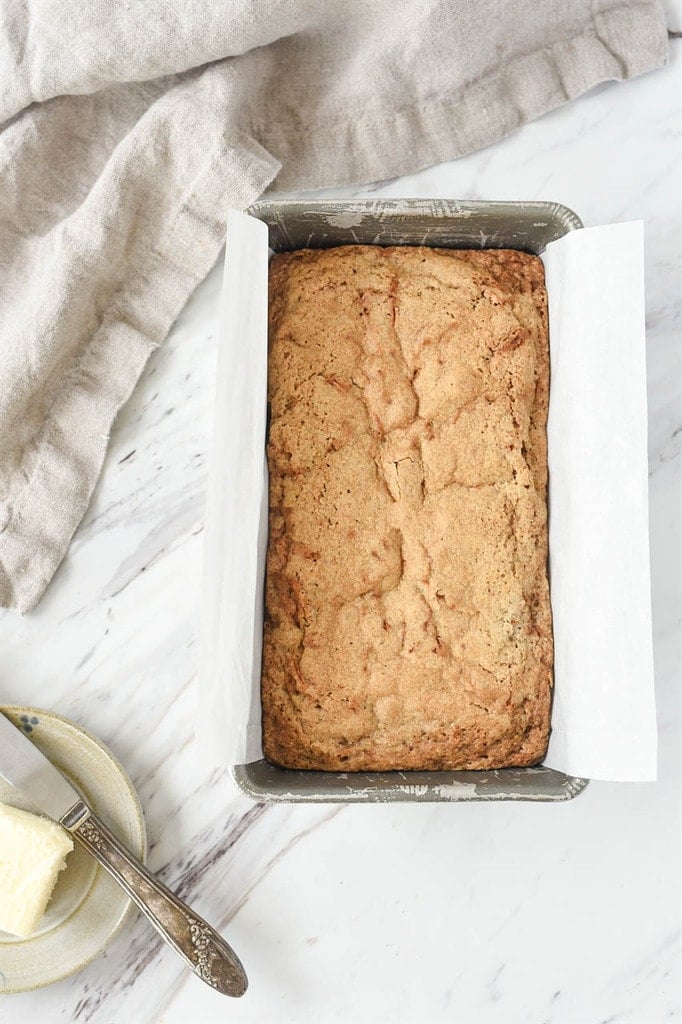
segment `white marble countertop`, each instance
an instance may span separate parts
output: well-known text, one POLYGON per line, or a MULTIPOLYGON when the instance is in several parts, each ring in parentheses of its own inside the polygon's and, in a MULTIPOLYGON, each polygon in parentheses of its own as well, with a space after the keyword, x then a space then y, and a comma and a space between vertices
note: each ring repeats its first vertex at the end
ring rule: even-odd
POLYGON ((201 716, 195 727, 201 539, 215 361, 214 321, 220 286, 218 267, 199 288, 116 424, 103 475, 89 512, 39 610, 24 618, 0 615, 0 690, 3 702, 33 703, 75 718, 106 741, 127 767, 141 795, 151 840, 150 865, 225 932, 247 965, 252 987, 240 1002, 227 1002, 189 975, 137 915, 101 957, 78 975, 42 991, 0 999, 0 1024, 71 1022, 106 1024, 215 1024, 219 1022, 539 1024, 657 1024, 680 1019, 681 813, 679 781, 680 705, 680 448, 682 440, 680 329, 680 96, 682 92, 682 42, 675 39, 669 67, 626 84, 603 87, 480 153, 379 186, 340 190, 335 195, 402 195, 561 201, 590 224, 644 218, 646 234, 652 564, 661 778, 657 784, 591 784, 580 798, 565 804, 475 804, 255 807, 232 792, 225 774, 207 772, 200 758, 201 716))

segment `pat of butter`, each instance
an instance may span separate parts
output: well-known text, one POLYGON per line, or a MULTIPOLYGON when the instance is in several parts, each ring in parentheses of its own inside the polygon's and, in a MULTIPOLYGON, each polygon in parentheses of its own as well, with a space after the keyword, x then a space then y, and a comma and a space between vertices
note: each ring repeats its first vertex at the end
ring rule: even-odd
POLYGON ((65 858, 73 849, 73 843, 67 832, 58 823, 0 803, 0 930, 26 939, 34 932, 48 905, 59 873, 65 866, 65 858))

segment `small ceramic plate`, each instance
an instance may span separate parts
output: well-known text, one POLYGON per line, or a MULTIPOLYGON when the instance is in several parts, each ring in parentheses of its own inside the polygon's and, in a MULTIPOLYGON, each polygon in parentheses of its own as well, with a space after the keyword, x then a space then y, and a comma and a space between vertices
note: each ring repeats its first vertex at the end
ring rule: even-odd
MULTIPOLYGON (((74 850, 68 857, 66 869, 61 873, 46 913, 36 933, 29 940, 17 938, 0 931, 0 993, 20 992, 48 985, 81 969, 98 955, 121 926, 131 906, 130 901, 113 880, 76 842, 74 850)), ((43 710, 13 706, 0 708, 64 774, 97 814, 140 860, 146 856, 146 834, 141 806, 131 783, 118 760, 94 737, 69 720, 43 710)), ((13 788, 0 779, 0 802, 34 810, 13 788)))

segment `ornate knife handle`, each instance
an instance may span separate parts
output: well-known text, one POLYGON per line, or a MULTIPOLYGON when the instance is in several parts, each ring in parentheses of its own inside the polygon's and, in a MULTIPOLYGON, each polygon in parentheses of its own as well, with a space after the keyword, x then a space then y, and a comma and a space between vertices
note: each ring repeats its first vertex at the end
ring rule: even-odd
POLYGON ((61 822, 78 841, 108 872, 141 910, 165 941, 180 955, 199 978, 219 992, 236 997, 243 995, 247 989, 248 981, 242 964, 230 946, 208 923, 198 916, 144 867, 110 831, 84 804, 74 806, 61 822))

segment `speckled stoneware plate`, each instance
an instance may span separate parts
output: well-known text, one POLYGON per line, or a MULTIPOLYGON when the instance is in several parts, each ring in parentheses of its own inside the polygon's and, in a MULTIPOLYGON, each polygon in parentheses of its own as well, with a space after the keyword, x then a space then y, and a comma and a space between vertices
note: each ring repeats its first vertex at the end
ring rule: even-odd
MULTIPOLYGON (((26 991, 53 983, 81 969, 99 954, 121 926, 131 907, 130 900, 109 876, 77 843, 59 879, 46 913, 35 935, 28 940, 16 938, 0 931, 0 994, 26 991)), ((108 749, 91 735, 69 720, 43 710, 13 706, 0 707, 0 711, 21 727, 35 744, 64 774, 97 814, 141 861, 146 856, 146 834, 142 810, 133 786, 121 765, 108 749)), ((0 778, 0 801, 30 810, 35 809, 0 778)))

